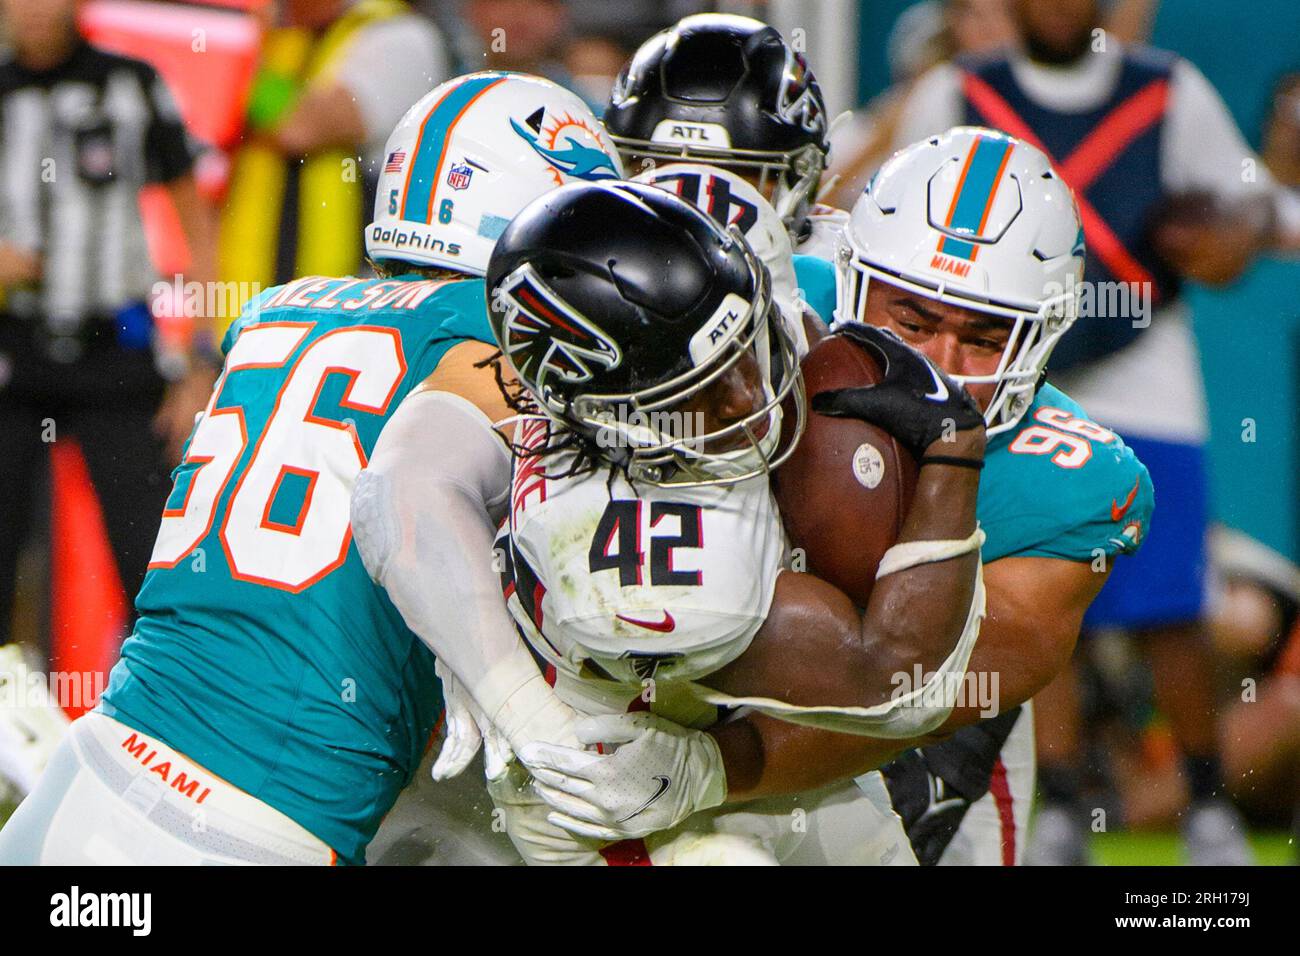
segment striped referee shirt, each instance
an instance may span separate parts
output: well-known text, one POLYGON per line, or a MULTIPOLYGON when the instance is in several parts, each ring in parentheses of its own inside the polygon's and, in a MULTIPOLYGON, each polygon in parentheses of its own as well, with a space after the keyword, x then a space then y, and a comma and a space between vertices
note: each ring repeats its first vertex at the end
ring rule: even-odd
POLYGON ((167 183, 191 171, 194 154, 169 91, 151 66, 80 43, 69 59, 53 69, 37 73, 11 60, 0 65, 0 237, 43 257, 43 278, 36 288, 7 290, 5 311, 25 318, 42 320, 53 335, 75 335, 87 319, 109 317, 131 304, 145 301, 156 276, 149 259, 138 203, 138 192, 145 183, 167 183))

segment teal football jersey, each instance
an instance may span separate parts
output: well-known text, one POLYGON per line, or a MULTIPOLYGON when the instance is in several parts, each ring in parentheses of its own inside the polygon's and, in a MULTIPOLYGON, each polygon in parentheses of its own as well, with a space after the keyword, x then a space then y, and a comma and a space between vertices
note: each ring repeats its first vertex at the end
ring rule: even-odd
POLYGON ((1015 427, 992 437, 987 447, 976 512, 986 536, 982 557, 986 563, 1008 556, 1036 556, 1090 562, 1102 554, 1108 557, 1135 552, 1149 529, 1154 503, 1153 487, 1146 468, 1117 434, 1089 420, 1079 405, 1050 384, 1040 388, 1028 411, 1015 427))
POLYGON ((814 256, 796 254, 793 258, 798 286, 801 295, 807 305, 828 325, 834 322, 834 312, 836 305, 836 273, 834 265, 828 261, 814 256))
POLYGON ((365 846, 422 759, 442 704, 433 658, 364 568, 351 537, 349 510, 352 487, 387 421, 405 395, 431 373, 451 346, 465 340, 491 342, 482 279, 436 282, 409 276, 394 280, 304 278, 265 292, 247 306, 224 340, 225 366, 205 414, 198 420, 174 479, 145 582, 136 602, 139 619, 110 678, 102 709, 123 723, 152 735, 242 790, 283 812, 334 849, 342 863, 362 863, 365 846))

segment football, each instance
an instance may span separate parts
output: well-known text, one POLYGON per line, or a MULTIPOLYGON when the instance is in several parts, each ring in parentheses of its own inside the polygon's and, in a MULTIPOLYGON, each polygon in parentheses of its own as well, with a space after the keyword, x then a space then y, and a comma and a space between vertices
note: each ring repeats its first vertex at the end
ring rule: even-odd
MULTIPOLYGON (((882 429, 858 420, 820 415, 810 409, 807 426, 795 453, 775 471, 773 483, 781 514, 794 549, 794 567, 814 574, 842 590, 860 606, 867 604, 881 557, 897 540, 914 491, 918 469, 913 457, 882 429)), ((882 371, 869 354, 842 336, 832 335, 815 345, 801 363, 809 402, 818 392, 876 384, 882 371)))

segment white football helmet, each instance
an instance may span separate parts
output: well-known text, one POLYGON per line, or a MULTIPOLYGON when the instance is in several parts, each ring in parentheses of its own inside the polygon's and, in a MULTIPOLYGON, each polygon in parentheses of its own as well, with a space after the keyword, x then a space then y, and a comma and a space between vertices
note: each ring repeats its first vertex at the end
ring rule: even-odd
POLYGON ((366 251, 373 261, 394 260, 483 276, 494 244, 511 219, 534 198, 559 185, 580 180, 622 179, 622 168, 617 151, 598 120, 578 96, 548 80, 531 75, 489 71, 459 76, 435 88, 410 108, 389 137, 375 201, 374 221, 365 230, 366 251))
POLYGON ((958 127, 900 150, 879 169, 855 204, 837 250, 838 291, 837 322, 862 320, 869 283, 872 278, 942 301, 1012 319, 1012 331, 995 373, 984 376, 951 376, 962 384, 998 384, 985 413, 989 435, 1012 428, 1028 407, 1053 347, 1077 317, 1084 262, 1083 232, 1073 195, 1040 150, 1007 134, 977 127, 958 127))

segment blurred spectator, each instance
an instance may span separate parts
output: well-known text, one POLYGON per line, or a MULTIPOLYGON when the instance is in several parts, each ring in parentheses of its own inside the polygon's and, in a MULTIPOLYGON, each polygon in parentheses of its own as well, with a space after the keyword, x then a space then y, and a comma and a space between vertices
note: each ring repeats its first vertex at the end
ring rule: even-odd
MULTIPOLYGON (((893 85, 863 109, 855 111, 853 123, 841 126, 833 138, 832 161, 827 177, 838 180, 825 201, 841 208, 849 209, 874 171, 901 144, 897 129, 910 84, 934 66, 961 56, 979 56, 1018 43, 1018 33, 1008 0, 922 0, 900 14, 886 41, 893 85)), ((1117 0, 1107 9, 1106 30, 1124 42, 1144 42, 1149 36, 1158 0, 1117 0)))
POLYGON ((566 86, 570 79, 563 63, 564 47, 571 30, 568 6, 561 0, 462 0, 461 17, 470 30, 462 39, 462 59, 469 70, 498 69, 538 74, 566 86))
MULTIPOLYGON (((1216 696, 1222 711, 1219 732, 1227 786, 1253 828, 1276 830, 1290 827, 1300 809, 1300 567, 1238 530, 1220 526, 1211 531, 1209 548, 1213 570, 1207 622, 1215 653, 1216 696)), ((1178 751, 1167 722, 1149 712, 1149 679, 1131 641, 1114 632, 1099 636, 1087 645, 1083 702, 1087 721, 1089 806, 1104 806, 1121 816, 1126 828, 1166 827, 1186 805, 1187 788, 1178 771, 1178 751)))
POLYGON ((609 100, 612 87, 623 65, 635 53, 636 45, 629 46, 613 35, 600 33, 585 33, 574 37, 569 43, 565 53, 565 68, 570 77, 569 88, 582 97, 598 116, 602 114, 609 100))
POLYGON ((303 275, 350 275, 362 270, 362 232, 369 219, 386 136, 412 103, 451 73, 442 37, 434 25, 397 0, 284 0, 281 23, 266 34, 261 66, 250 97, 247 138, 234 157, 219 237, 223 279, 266 287, 303 275))
MULTIPOLYGON (((1119 626, 1139 633, 1152 666, 1157 700, 1181 751, 1192 804, 1183 826, 1194 862, 1245 861, 1247 851, 1233 811, 1224 800, 1208 649, 1200 626, 1205 570, 1206 481, 1204 471, 1205 409, 1196 348, 1177 296, 1182 279, 1229 282, 1267 245, 1300 237, 1296 203, 1253 156, 1219 96, 1193 64, 1165 52, 1129 46, 1102 28, 1098 0, 1014 0, 1022 49, 938 66, 916 82, 899 119, 895 145, 901 146, 960 123, 994 126, 1043 146, 1078 197, 1088 245, 1083 314, 1052 355, 1052 379, 1099 421, 1118 430, 1152 472, 1158 512, 1141 552, 1109 580, 1085 620, 1085 631, 1119 626)), ((1077 693, 1069 671, 1036 698, 1043 807, 1039 815, 1038 859, 1078 863, 1084 852, 1088 817, 1078 802, 1079 750, 1077 693)))
POLYGON ((76 0, 4 0, 0 6, 13 52, 0 69, 0 288, 0 489, 0 646, 10 640, 18 553, 30 528, 38 479, 50 442, 76 439, 101 503, 110 544, 124 588, 134 595, 143 578, 166 492, 167 450, 175 454, 210 392, 215 375, 209 335, 198 329, 194 354, 161 352, 148 301, 158 277, 151 268, 137 200, 142 185, 161 182, 169 193, 191 249, 193 281, 211 280, 214 256, 211 224, 192 177, 193 153, 167 87, 147 64, 96 49, 79 38, 74 21, 76 0))
POLYGON ((1300 811, 1300 569, 1277 553, 1239 532, 1218 530, 1212 540, 1215 571, 1221 582, 1212 605, 1209 628, 1221 662, 1229 697, 1221 731, 1226 776, 1233 795, 1256 825, 1271 827, 1288 826, 1300 811))
POLYGON ((826 200, 831 205, 848 210, 872 174, 898 146, 897 128, 911 84, 932 67, 960 55, 985 53, 1013 43, 1016 35, 1007 0, 926 0, 903 11, 887 39, 893 86, 856 114, 852 123, 837 130, 832 146, 832 162, 827 176, 838 179, 826 200))

